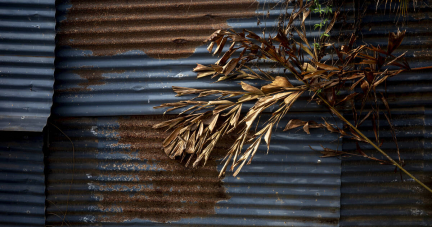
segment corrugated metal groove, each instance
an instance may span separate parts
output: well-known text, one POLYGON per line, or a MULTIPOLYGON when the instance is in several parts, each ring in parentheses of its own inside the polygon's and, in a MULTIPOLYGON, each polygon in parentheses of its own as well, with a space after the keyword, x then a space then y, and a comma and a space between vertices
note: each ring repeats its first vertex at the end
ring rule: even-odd
POLYGON ((0 81, 1 85, 0 100, 0 130, 7 131, 42 131, 50 114, 53 94, 54 74, 55 25, 55 1, 14 1, 0 0, 0 50, 1 54, 0 59, 0 81))
POLYGON ((26 133, 9 132, 1 134, 0 149, 0 226, 45 226, 45 181, 44 172, 43 153, 42 149, 43 143, 43 138, 42 133, 26 133))

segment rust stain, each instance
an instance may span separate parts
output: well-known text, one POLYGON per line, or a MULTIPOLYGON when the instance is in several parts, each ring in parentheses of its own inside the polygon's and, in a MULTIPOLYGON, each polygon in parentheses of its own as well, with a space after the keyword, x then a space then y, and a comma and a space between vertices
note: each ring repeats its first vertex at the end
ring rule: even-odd
MULTIPOLYGON (((186 218, 202 217, 215 214, 216 202, 229 199, 222 181, 218 178, 217 161, 232 143, 233 138, 226 138, 224 145, 217 147, 205 167, 195 169, 186 167, 178 160, 173 160, 166 156, 162 149, 162 142, 168 134, 163 130, 152 129, 153 125, 167 119, 172 116, 135 116, 135 117, 118 118, 118 126, 113 127, 97 128, 94 118, 73 118, 57 121, 56 124, 63 128, 67 128, 75 145, 76 159, 75 175, 82 176, 75 178, 73 188, 80 185, 88 185, 88 190, 80 191, 72 190, 71 194, 81 196, 89 197, 98 199, 87 201, 69 199, 69 208, 68 215, 93 215, 96 222, 106 222, 117 223, 137 219, 141 219, 164 223, 179 220, 186 218), (113 154, 121 154, 123 158, 109 159, 92 159, 79 157, 81 153, 92 154, 101 157, 104 153, 106 158, 113 154), (95 207, 98 209, 84 213, 72 211, 75 206, 84 207, 95 207), (115 140, 119 142, 106 144, 105 148, 100 148, 100 141, 108 141, 115 140), (81 132, 75 138, 70 134, 71 130, 81 132), (91 131, 95 136, 80 136, 84 133, 86 135, 91 131), (94 178, 88 180, 86 176, 93 176, 94 178), (67 122, 68 126, 61 126, 67 122)), ((66 149, 61 146, 70 146, 69 141, 60 134, 50 136, 52 141, 49 148, 50 152, 61 152, 66 149), (59 140, 63 141, 60 145, 59 140)), ((57 159, 55 155, 49 158, 50 163, 59 163, 63 166, 65 162, 64 158, 57 159)), ((67 191, 57 191, 52 188, 48 191, 50 195, 67 195, 67 191)), ((71 180, 65 179, 57 179, 56 185, 69 185, 71 180)), ((59 206, 66 204, 65 200, 53 201, 59 206)), ((65 172, 61 168, 59 173, 67 175, 71 173, 71 168, 65 172)), ((52 185, 54 180, 48 179, 52 185)))
POLYGON ((58 44, 84 50, 91 50, 95 56, 110 56, 134 50, 143 50, 149 57, 161 59, 175 59, 188 57, 194 53, 196 47, 202 45, 204 40, 216 30, 229 28, 226 20, 237 18, 246 18, 256 16, 256 11, 258 4, 256 0, 191 0, 167 0, 163 1, 159 0, 144 1, 136 0, 70 0, 72 6, 67 13, 67 19, 60 23, 60 28, 57 34, 58 44))
MULTIPOLYGON (((169 133, 162 131, 150 128, 155 124, 160 122, 165 118, 162 116, 135 116, 137 117, 123 118, 118 121, 120 126, 118 131, 120 139, 119 144, 130 146, 131 152, 137 152, 138 159, 142 161, 147 161, 145 168, 153 168, 155 171, 141 171, 136 175, 140 182, 150 182, 144 189, 145 193, 137 193, 132 196, 125 194, 121 195, 112 193, 108 196, 104 197, 104 203, 109 202, 108 208, 113 204, 128 202, 124 205, 114 205, 114 207, 120 207, 123 212, 117 217, 113 216, 104 219, 104 221, 122 221, 131 220, 137 218, 160 222, 176 221, 185 218, 200 217, 210 215, 215 213, 215 206, 218 201, 225 200, 229 198, 226 193, 221 180, 217 178, 218 174, 216 157, 214 157, 208 162, 206 166, 196 169, 184 167, 184 163, 180 163, 179 160, 171 160, 162 150, 162 142, 169 133)), ((219 152, 223 149, 219 148, 219 152)))
POLYGON ((80 76, 80 78, 85 79, 86 81, 79 83, 79 87, 73 88, 63 89, 59 89, 58 92, 74 92, 91 91, 92 89, 88 87, 90 86, 99 85, 103 85, 107 83, 103 80, 105 79, 103 75, 109 73, 116 73, 120 74, 125 72, 125 70, 111 70, 91 69, 77 69, 79 70, 74 70, 71 72, 80 76))

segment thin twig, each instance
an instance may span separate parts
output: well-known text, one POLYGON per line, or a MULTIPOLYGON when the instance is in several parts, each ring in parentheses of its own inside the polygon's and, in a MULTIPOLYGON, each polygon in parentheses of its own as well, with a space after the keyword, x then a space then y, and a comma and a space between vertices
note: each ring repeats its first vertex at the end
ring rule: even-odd
POLYGON ((365 140, 371 145, 378 151, 382 154, 390 161, 396 166, 404 172, 414 180, 430 192, 432 193, 432 189, 427 186, 419 180, 406 170, 394 160, 386 153, 380 149, 377 145, 370 140, 359 130, 355 127, 347 120, 332 106, 328 103, 326 99, 325 99, 320 95, 318 94, 317 96, 330 108, 332 112, 336 115, 349 126, 354 130, 365 140))

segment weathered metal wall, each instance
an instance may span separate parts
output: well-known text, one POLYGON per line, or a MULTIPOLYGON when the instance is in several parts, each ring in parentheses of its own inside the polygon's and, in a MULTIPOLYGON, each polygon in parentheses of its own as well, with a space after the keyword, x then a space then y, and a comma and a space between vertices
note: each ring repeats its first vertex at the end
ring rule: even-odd
MULTIPOLYGON (((241 173, 236 177, 228 176, 221 180, 217 178, 221 165, 215 159, 229 147, 234 139, 228 137, 221 146, 214 151, 216 155, 203 167, 196 169, 186 168, 177 160, 170 160, 161 149, 162 142, 168 134, 162 130, 154 130, 150 126, 162 120, 163 116, 138 116, 134 117, 110 117, 57 119, 53 122, 67 135, 73 140, 74 152, 68 139, 57 130, 50 128, 47 158, 47 200, 54 202, 47 204, 47 224, 59 226, 61 222, 62 213, 67 210, 66 219, 70 225, 135 226, 153 226, 159 224, 168 226, 337 226, 339 211, 340 162, 337 158, 320 159, 319 152, 311 150, 308 145, 319 150, 320 145, 336 148, 336 144, 329 144, 337 138, 321 130, 312 130, 312 134, 280 132, 288 121, 281 122, 278 131, 274 133, 270 154, 266 156, 266 147, 262 146, 255 157, 252 165, 244 167, 241 173)), ((292 115, 293 118, 320 120, 323 115, 305 114, 292 115)))
MULTIPOLYGON (((170 1, 126 1, 75 0, 58 2, 59 47, 56 53, 56 80, 53 113, 58 116, 116 116, 112 117, 58 119, 57 123, 73 138, 76 150, 75 171, 71 165, 71 144, 58 131, 50 135, 51 141, 48 159, 48 198, 55 201, 48 209, 48 224, 60 224, 59 211, 68 211, 67 219, 71 224, 112 226, 127 225, 133 226, 156 225, 154 221, 171 222, 170 226, 183 225, 205 225, 312 226, 338 226, 339 162, 334 159, 323 159, 321 163, 330 162, 324 167, 316 167, 320 155, 312 153, 307 145, 334 141, 333 135, 312 136, 275 133, 273 153, 268 156, 262 155, 237 178, 227 177, 221 182, 215 180, 216 162, 204 169, 208 172, 183 170, 179 165, 167 160, 159 148, 164 132, 149 130, 150 124, 161 119, 149 117, 127 117, 131 115, 161 114, 164 110, 154 110, 153 106, 180 99, 173 96, 171 85, 223 89, 233 88, 229 83, 210 84, 205 80, 196 80, 192 69, 196 63, 209 64, 216 61, 199 42, 216 29, 229 27, 257 31, 255 13, 269 15, 267 23, 260 26, 274 27, 280 12, 275 1, 260 1, 259 7, 254 1, 170 1)), ((341 226, 371 226, 396 225, 395 219, 401 225, 428 225, 429 203, 424 194, 417 194, 415 183, 399 184, 390 181, 399 179, 392 168, 361 160, 352 159, 344 161, 341 226)), ((418 110, 401 109, 395 116, 395 125, 399 126, 400 147, 406 152, 407 168, 417 170, 416 174, 425 175, 422 171, 430 171, 428 148, 422 148, 430 139, 415 140, 423 127, 423 137, 428 139, 427 126, 420 126, 424 107, 431 104, 429 72, 418 71, 394 78, 387 83, 388 100, 393 108, 419 107, 418 110)), ((430 63, 430 15, 427 8, 412 14, 408 17, 407 36, 400 51, 410 50, 407 55, 413 67, 430 63)), ((388 32, 396 31, 395 16, 383 16, 372 8, 365 19, 361 39, 369 43, 386 45, 388 32)), ((319 111, 315 105, 302 102, 294 109, 304 111, 319 111)), ((352 143, 346 142, 343 149, 352 150, 352 143)), ((392 143, 386 142, 385 149, 392 150, 392 143)), ((384 139, 389 140, 388 130, 384 129, 384 139)), ((318 20, 309 22, 315 24, 318 20)))
MULTIPOLYGON (((191 70, 198 64, 212 64, 218 59, 209 54, 202 42, 217 29, 231 27, 238 30, 247 29, 261 33, 257 23, 257 17, 261 18, 261 28, 266 27, 270 31, 276 25, 281 12, 280 5, 276 5, 278 1, 260 1, 259 7, 255 0, 217 1, 146 1, 132 1, 108 2, 114 5, 99 4, 99 0, 91 1, 73 1, 59 4, 57 17, 59 21, 58 39, 59 43, 56 56, 56 91, 53 114, 64 116, 102 116, 156 114, 161 114, 165 111, 161 109, 156 110, 152 108, 163 103, 184 99, 181 97, 174 97, 171 86, 224 89, 237 88, 238 84, 226 83, 212 83, 204 79, 196 80, 196 74, 191 70)), ((316 109, 316 105, 302 102, 300 109, 304 111, 316 109)), ((274 68, 274 74, 281 72, 274 68)))
MULTIPOLYGON (((395 173, 395 168, 387 165, 380 165, 376 162, 366 160, 362 158, 350 158, 343 161, 342 169, 341 206, 341 217, 340 226, 431 226, 432 202, 430 194, 405 174, 402 174, 403 183, 399 173, 395 173)), ((405 168, 425 183, 431 186, 432 181, 430 135, 430 119, 429 110, 420 107, 409 109, 394 110, 392 114, 400 149, 401 157, 405 162, 405 168)), ((385 120, 380 120, 382 138, 385 142, 381 148, 396 160, 399 159, 391 135, 388 124, 385 120)), ((344 151, 355 152, 355 143, 344 141, 344 151)), ((377 157, 383 157, 369 146, 362 146, 364 151, 377 157)), ((373 131, 365 129, 366 126, 370 129, 372 123, 364 125, 363 130, 372 137, 373 131)))
POLYGON ((55 0, 0 0, 0 130, 5 131, 42 131, 50 114, 53 96, 54 70, 55 28, 56 22, 55 15, 56 11, 55 6, 55 0))
MULTIPOLYGON (((400 174, 394 172, 395 168, 391 166, 379 165, 378 163, 360 158, 350 158, 342 160, 341 213, 340 226, 346 227, 351 226, 430 226, 432 222, 432 202, 430 194, 406 175, 402 174, 403 183, 400 174)), ((432 87, 431 70, 423 70, 404 73, 387 81, 388 100, 392 109, 393 123, 395 127, 401 154, 401 158, 405 160, 405 168, 430 186, 432 186, 431 133, 431 123, 430 106, 432 102, 432 87)), ((431 24, 431 9, 418 6, 415 13, 410 13, 406 20, 408 24, 399 28, 408 32, 400 49, 399 53, 406 51, 412 67, 432 66, 431 50, 432 44, 430 28, 431 24)), ((383 15, 379 11, 380 16, 371 17, 364 21, 365 26, 362 31, 363 39, 369 43, 382 46, 387 44, 388 32, 395 30, 394 21, 398 19, 393 15, 383 15)), ((396 160, 398 159, 388 123, 382 114, 379 123, 381 127, 380 131, 384 140, 383 150, 396 160)), ((344 140, 343 150, 356 152, 355 143, 344 140)), ((374 138, 371 122, 367 122, 361 129, 366 132, 369 137, 374 138)), ((364 151, 378 157, 383 157, 371 147, 362 145, 364 151)), ((376 9, 370 9, 371 15, 376 9)))
MULTIPOLYGON (((59 2, 57 8, 59 25, 56 58, 56 78, 53 114, 59 116, 70 116, 82 118, 59 118, 54 121, 74 142, 75 152, 63 134, 51 129, 47 160, 47 198, 55 203, 47 205, 47 223, 55 225, 62 223, 62 212, 67 211, 67 224, 84 226, 88 225, 117 226, 153 226, 157 225, 184 226, 337 226, 339 211, 340 160, 336 159, 320 160, 319 153, 310 149, 308 144, 319 150, 321 144, 330 147, 338 146, 327 142, 336 140, 335 135, 325 135, 318 129, 314 135, 309 136, 278 132, 273 135, 271 155, 265 155, 264 146, 255 158, 253 165, 245 167, 238 177, 226 177, 222 180, 217 179, 218 171, 221 167, 215 159, 204 168, 193 170, 184 168, 178 161, 168 159, 161 149, 161 143, 167 134, 163 131, 151 129, 151 125, 162 120, 162 116, 130 116, 137 115, 162 114, 164 110, 153 110, 155 105, 182 99, 174 97, 171 86, 210 87, 217 89, 234 88, 230 83, 210 84, 208 80, 196 80, 196 74, 191 71, 197 63, 210 64, 216 61, 202 45, 202 40, 219 28, 251 29, 258 32, 256 25, 258 16, 269 15, 268 22, 262 26, 274 27, 280 12, 276 1, 241 0, 233 1, 98 1, 71 0, 59 2)), ((292 116, 319 119, 327 115, 305 113, 292 116)), ((316 105, 303 102, 300 107, 304 111, 316 109, 316 105)), ((222 153, 229 145, 229 138, 215 153, 222 153)))
POLYGON ((44 166, 43 143, 43 137, 42 133, 16 132, 0 132, 0 226, 5 227, 13 226, 16 227, 30 227, 45 226, 45 185, 44 166))

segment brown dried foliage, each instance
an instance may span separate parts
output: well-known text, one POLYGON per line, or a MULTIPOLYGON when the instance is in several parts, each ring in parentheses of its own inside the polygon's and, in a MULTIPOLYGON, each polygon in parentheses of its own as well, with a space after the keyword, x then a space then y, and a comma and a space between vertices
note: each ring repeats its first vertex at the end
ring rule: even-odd
MULTIPOLYGON (((272 131, 302 94, 311 94, 310 99, 328 107, 331 112, 348 125, 342 129, 325 121, 321 123, 291 119, 283 131, 302 127, 305 132, 309 134, 311 128, 324 128, 343 137, 362 143, 369 143, 382 152, 376 145, 356 129, 367 119, 372 120, 377 144, 379 143, 379 132, 377 122, 380 112, 379 106, 383 104, 388 112, 385 116, 391 126, 391 118, 389 106, 384 96, 376 93, 376 88, 388 79, 404 71, 411 70, 403 54, 398 56, 392 55, 404 39, 405 32, 390 33, 387 51, 378 46, 366 45, 355 46, 356 36, 352 35, 348 43, 337 47, 328 42, 329 38, 321 36, 319 49, 308 41, 305 28, 305 20, 309 13, 308 5, 298 3, 286 23, 280 26, 276 35, 265 34, 259 35, 247 30, 240 33, 230 30, 217 30, 206 40, 210 43, 208 51, 220 55, 222 49, 226 50, 215 64, 207 66, 198 64, 194 71, 198 73, 198 78, 206 77, 217 78, 217 81, 234 80, 254 80, 269 81, 265 86, 256 87, 244 82, 240 83, 242 91, 214 90, 173 87, 178 96, 194 94, 198 96, 190 100, 164 104, 155 108, 185 109, 178 118, 153 126, 157 128, 165 127, 173 132, 163 143, 165 153, 172 158, 179 157, 186 160, 186 166, 192 163, 193 167, 206 163, 215 145, 224 135, 234 132, 238 133, 238 137, 226 154, 220 176, 224 174, 229 165, 236 176, 245 164, 250 164, 263 138, 269 149, 272 131), (259 66, 262 61, 272 62, 284 68, 284 75, 273 77, 259 66), (278 106, 277 110, 272 112, 271 117, 257 133, 251 130, 259 117, 271 106, 278 106), (352 108, 354 124, 349 123, 338 111, 352 108), (240 115, 245 102, 254 102, 253 107, 249 109, 245 116, 240 115), (212 95, 220 95, 214 101, 198 101, 194 99, 212 95), (294 39, 293 30, 297 33, 301 40, 294 39), (300 23, 299 29, 293 25, 295 20, 300 23), (289 81, 295 80, 302 82, 295 85, 289 81), (360 110, 355 109, 355 103, 360 103, 360 110), (248 147, 243 153, 242 148, 248 143, 248 147), (330 56, 331 51, 337 58, 330 56), (362 113, 368 108, 367 115, 362 113)), ((324 157, 347 155, 359 155, 386 164, 393 164, 406 171, 382 151, 390 162, 368 156, 358 147, 358 154, 353 154, 324 148, 322 152, 324 157)), ((337 12, 325 32, 329 33, 336 20, 337 12)), ((394 142, 398 143, 393 131, 394 142)))

